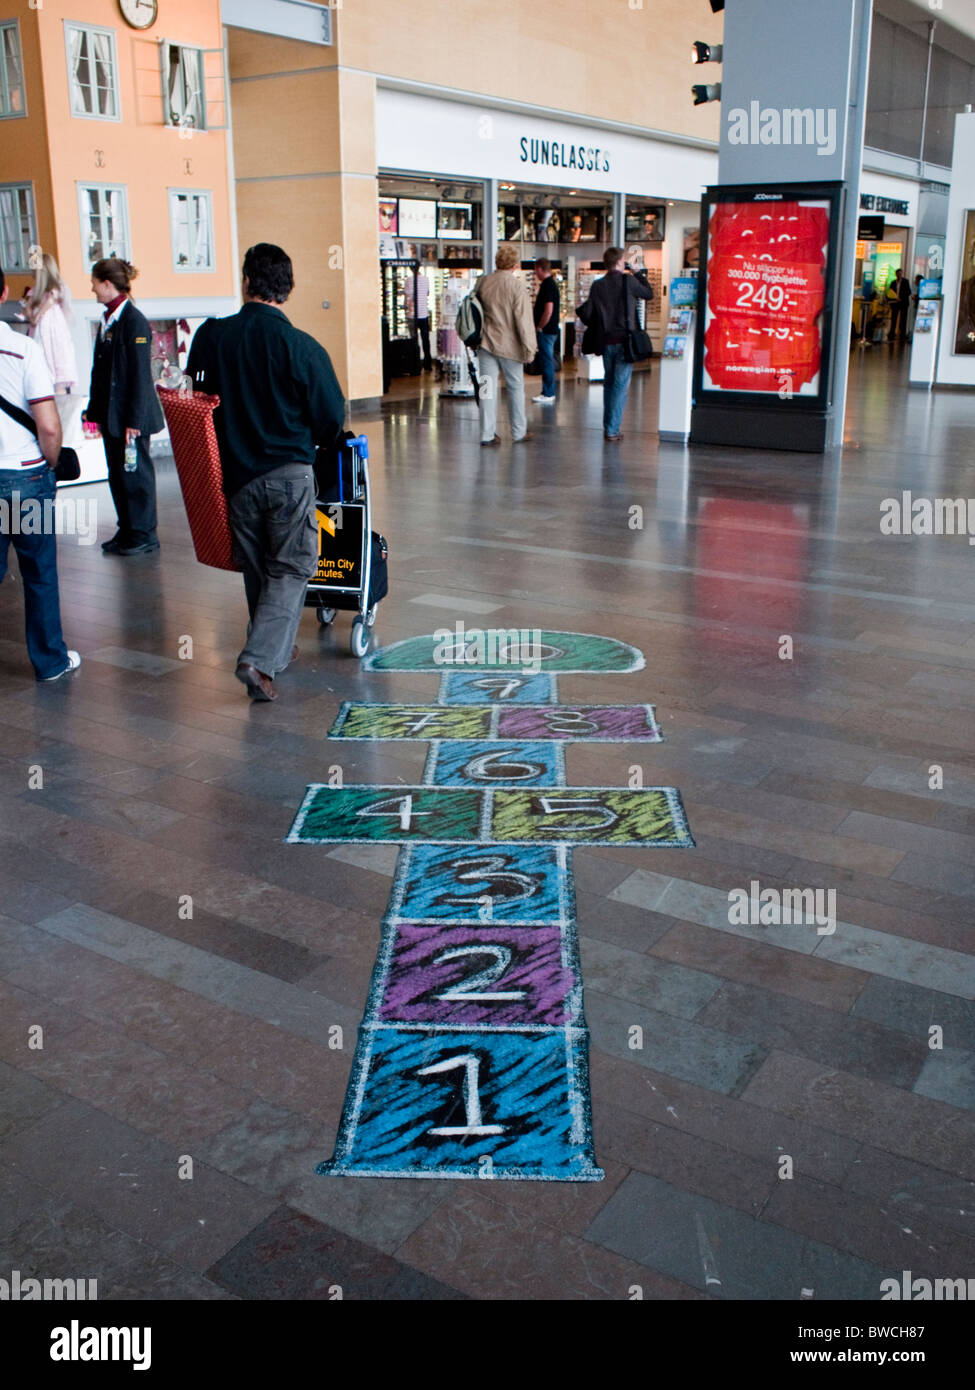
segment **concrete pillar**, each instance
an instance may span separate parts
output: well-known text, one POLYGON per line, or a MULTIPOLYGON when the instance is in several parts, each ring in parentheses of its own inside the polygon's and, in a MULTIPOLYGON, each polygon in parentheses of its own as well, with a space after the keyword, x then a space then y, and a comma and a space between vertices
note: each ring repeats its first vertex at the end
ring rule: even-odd
POLYGON ((329 353, 345 395, 351 400, 378 397, 382 392, 381 345, 378 325, 379 265, 376 227, 377 179, 374 126, 374 79, 368 74, 340 72, 333 64, 323 65, 322 47, 232 28, 229 42, 238 228, 240 251, 259 241, 275 242, 286 249, 294 262, 296 289, 284 309, 293 323, 320 341, 329 353))

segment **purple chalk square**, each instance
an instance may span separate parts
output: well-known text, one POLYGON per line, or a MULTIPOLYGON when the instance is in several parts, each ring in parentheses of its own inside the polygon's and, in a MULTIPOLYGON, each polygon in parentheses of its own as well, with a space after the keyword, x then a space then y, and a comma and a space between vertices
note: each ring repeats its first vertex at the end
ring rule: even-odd
POLYGON ((380 1021, 466 1025, 542 1025, 559 1027, 574 1020, 579 994, 577 972, 563 965, 561 936, 558 927, 546 926, 519 928, 487 923, 419 927, 401 923, 397 931, 379 1010, 380 1021))
POLYGON ((613 706, 579 706, 510 707, 500 710, 498 718, 498 738, 551 739, 582 742, 593 741, 626 742, 636 740, 661 742, 662 736, 654 718, 653 706, 647 705, 613 706))

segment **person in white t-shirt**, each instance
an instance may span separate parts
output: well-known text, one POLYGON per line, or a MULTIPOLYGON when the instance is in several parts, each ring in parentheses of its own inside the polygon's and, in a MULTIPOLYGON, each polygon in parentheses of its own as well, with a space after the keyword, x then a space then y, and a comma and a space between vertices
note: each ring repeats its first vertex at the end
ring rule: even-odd
MULTIPOLYGON (((61 627, 54 516, 55 470, 61 447, 61 425, 55 404, 53 382, 39 345, 0 321, 0 582, 5 578, 11 540, 17 554, 24 593, 27 650, 38 681, 53 682, 81 666, 79 654, 66 648, 61 627)), ((0 267, 0 304, 7 299, 8 290, 0 267)))

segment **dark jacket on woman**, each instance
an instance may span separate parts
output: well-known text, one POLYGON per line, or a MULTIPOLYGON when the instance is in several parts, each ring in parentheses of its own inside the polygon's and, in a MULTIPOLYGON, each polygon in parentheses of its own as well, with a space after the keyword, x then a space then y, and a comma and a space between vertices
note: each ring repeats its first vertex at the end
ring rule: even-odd
POLYGON ((89 403, 86 412, 88 420, 99 425, 103 433, 118 438, 124 437, 127 428, 137 429, 146 437, 163 429, 164 419, 151 374, 151 329, 148 321, 130 300, 110 328, 96 340, 92 368, 89 403))
POLYGON ((606 274, 592 285, 588 300, 576 310, 587 330, 582 345, 583 352, 602 356, 606 345, 623 342, 628 331, 639 327, 637 299, 651 300, 654 292, 647 282, 646 271, 630 274, 615 270, 606 274))

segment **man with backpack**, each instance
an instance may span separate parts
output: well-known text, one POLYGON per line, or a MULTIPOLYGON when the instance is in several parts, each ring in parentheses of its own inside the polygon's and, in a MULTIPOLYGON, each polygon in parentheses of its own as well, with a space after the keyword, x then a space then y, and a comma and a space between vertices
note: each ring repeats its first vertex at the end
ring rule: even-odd
POLYGON ((472 343, 461 329, 472 309, 469 296, 458 317, 458 330, 468 346, 477 348, 481 378, 479 397, 482 447, 495 447, 501 443, 496 431, 499 377, 503 374, 507 390, 508 410, 513 442, 521 442, 534 437, 527 427, 524 386, 524 366, 533 360, 536 350, 536 335, 530 293, 520 273, 519 251, 511 245, 502 245, 496 253, 496 271, 481 278, 476 289, 476 298, 482 317, 480 343, 472 343))

